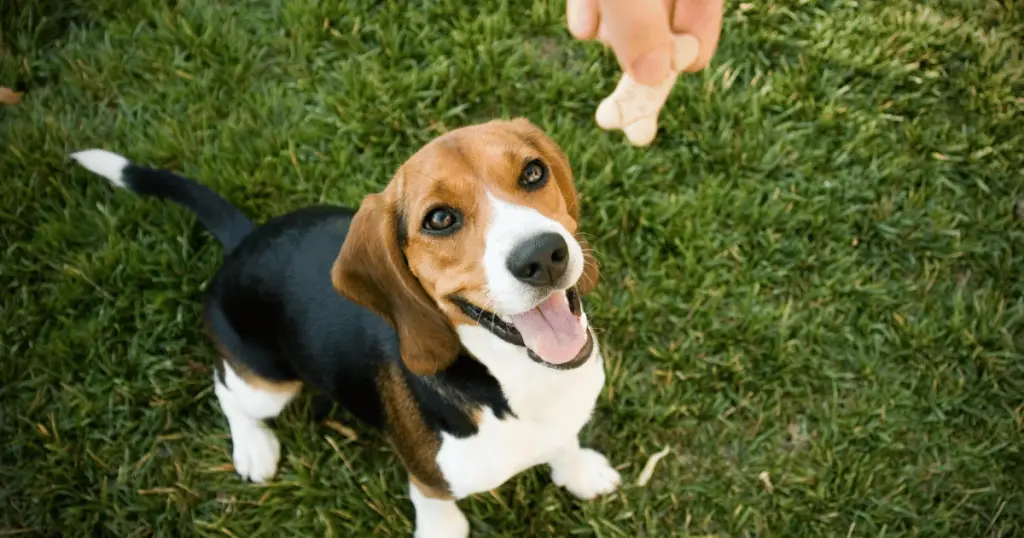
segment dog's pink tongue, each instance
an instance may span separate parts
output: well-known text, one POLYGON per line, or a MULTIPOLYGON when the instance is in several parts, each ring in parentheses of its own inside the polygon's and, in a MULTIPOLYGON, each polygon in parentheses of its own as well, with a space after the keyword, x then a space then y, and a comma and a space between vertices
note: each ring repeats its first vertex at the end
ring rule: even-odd
POLYGON ((543 360, 553 364, 564 364, 574 359, 586 343, 587 335, 580 318, 573 315, 569 308, 565 292, 559 291, 554 293, 536 308, 524 313, 512 316, 512 322, 523 338, 525 345, 543 360))

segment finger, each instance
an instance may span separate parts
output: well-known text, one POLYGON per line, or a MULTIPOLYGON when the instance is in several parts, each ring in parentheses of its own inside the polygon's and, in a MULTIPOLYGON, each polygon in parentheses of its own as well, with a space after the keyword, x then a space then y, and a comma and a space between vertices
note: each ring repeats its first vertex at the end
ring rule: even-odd
POLYGON ((566 4, 567 12, 567 25, 570 32, 575 38, 583 40, 588 40, 592 39, 596 36, 599 22, 599 16, 597 0, 567 0, 566 4))
POLYGON ((613 50, 623 70, 644 86, 655 86, 666 78, 671 73, 672 45, 672 36, 668 19, 668 13, 660 0, 597 0, 600 13, 598 37, 613 50))
POLYGON ((679 34, 691 34, 699 40, 699 51, 696 59, 684 70, 688 72, 697 72, 708 66, 717 49, 720 39, 724 7, 724 0, 676 0, 673 4, 672 19, 672 32, 679 34))

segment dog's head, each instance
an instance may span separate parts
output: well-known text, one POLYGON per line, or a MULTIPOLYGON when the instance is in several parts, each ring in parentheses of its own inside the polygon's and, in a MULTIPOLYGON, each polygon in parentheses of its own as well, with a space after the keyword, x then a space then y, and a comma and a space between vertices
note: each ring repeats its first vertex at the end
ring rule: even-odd
POLYGON ((432 140, 403 164, 384 191, 364 198, 333 268, 333 285, 345 297, 380 314, 394 326, 399 337, 403 360, 413 373, 427 375, 443 370, 456 356, 461 346, 453 327, 479 324, 504 340, 527 347, 535 358, 555 366, 572 362, 593 347, 580 300, 598 281, 598 265, 588 245, 578 234, 579 207, 570 164, 557 144, 524 118, 512 121, 495 121, 458 129, 432 140))

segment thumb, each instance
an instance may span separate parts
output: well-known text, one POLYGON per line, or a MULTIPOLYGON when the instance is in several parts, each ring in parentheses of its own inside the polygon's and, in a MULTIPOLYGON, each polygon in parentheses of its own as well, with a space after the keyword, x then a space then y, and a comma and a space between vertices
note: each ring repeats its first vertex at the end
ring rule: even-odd
POLYGON ((661 0, 598 0, 600 11, 600 24, 598 38, 613 50, 622 69, 642 85, 653 86, 663 81, 671 72, 673 44, 668 14, 661 0))

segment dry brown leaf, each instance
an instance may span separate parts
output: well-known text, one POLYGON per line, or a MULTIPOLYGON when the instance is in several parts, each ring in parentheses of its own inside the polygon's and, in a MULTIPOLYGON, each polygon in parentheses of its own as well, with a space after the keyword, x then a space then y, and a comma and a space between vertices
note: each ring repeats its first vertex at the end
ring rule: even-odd
POLYGON ((23 94, 6 87, 0 87, 0 105, 15 105, 20 104, 23 94))

